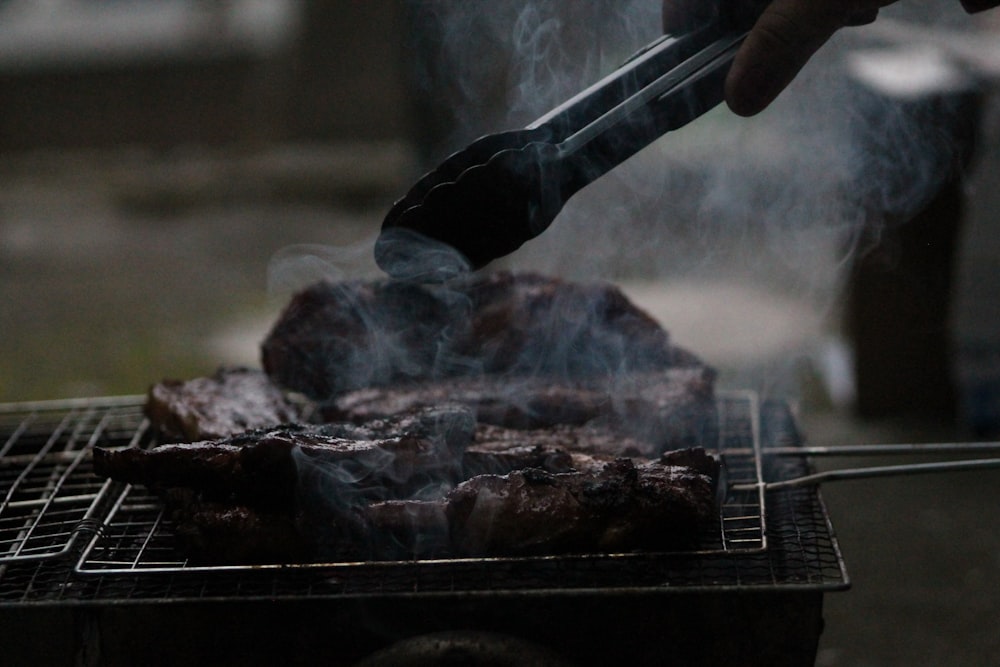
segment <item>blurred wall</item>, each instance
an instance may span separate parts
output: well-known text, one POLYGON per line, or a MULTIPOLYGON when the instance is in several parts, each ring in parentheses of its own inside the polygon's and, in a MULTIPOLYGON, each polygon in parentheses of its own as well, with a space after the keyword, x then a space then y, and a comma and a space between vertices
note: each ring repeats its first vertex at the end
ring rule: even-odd
MULTIPOLYGON (((406 132, 401 73, 401 0, 307 0, 294 4, 299 17, 289 38, 277 47, 257 48, 234 35, 208 34, 188 48, 163 49, 164 53, 125 53, 112 57, 88 57, 87 53, 33 59, 20 57, 14 45, 0 62, 0 151, 13 151, 40 148, 105 147, 135 144, 163 147, 192 143, 216 145, 265 141, 328 141, 342 139, 393 139, 406 132)), ((217 12, 239 12, 241 3, 216 0, 217 12)), ((191 11, 192 22, 207 18, 203 9, 191 11)), ((191 27, 211 32, 212 25, 191 27)), ((95 42, 95 53, 105 48, 95 42)), ((61 20, 56 11, 51 20, 61 20)))

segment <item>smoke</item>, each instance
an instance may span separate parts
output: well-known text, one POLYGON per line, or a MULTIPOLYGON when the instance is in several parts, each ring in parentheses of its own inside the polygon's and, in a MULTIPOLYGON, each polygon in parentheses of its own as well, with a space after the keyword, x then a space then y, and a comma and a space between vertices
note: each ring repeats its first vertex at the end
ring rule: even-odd
POLYGON ((372 248, 375 240, 374 236, 351 245, 336 246, 317 244, 297 244, 283 248, 274 254, 268 266, 267 280, 269 293, 286 296, 300 290, 309 285, 326 280, 335 282, 375 277, 380 273, 372 257, 372 248))
MULTIPOLYGON (((779 295, 782 303, 794 303, 809 326, 795 347, 776 350, 762 376, 740 376, 734 381, 763 389, 786 388, 803 355, 824 358, 825 336, 837 335, 840 306, 851 266, 890 226, 900 224, 921 210, 945 180, 963 168, 975 113, 968 96, 946 86, 926 89, 921 96, 901 97, 861 76, 851 62, 862 50, 882 66, 904 46, 912 52, 923 45, 890 43, 858 28, 840 32, 811 62, 771 108, 753 119, 736 118, 723 106, 658 141, 572 198, 551 227, 499 264, 507 268, 536 270, 570 278, 662 285, 727 282, 779 295)), ((434 101, 437 118, 449 117, 449 131, 423 138, 429 164, 484 134, 523 126, 608 73, 660 33, 660 0, 585 3, 501 0, 485 11, 479 3, 410 3, 435 10, 431 22, 437 49, 424 60, 427 77, 419 83, 434 101)), ((909 0, 882 11, 882 17, 928 25, 969 25, 957 3, 909 0)), ((710 340, 675 338, 711 359, 710 340)), ((758 316, 744 303, 725 303, 717 308, 758 316)), ((928 60, 906 55, 902 59, 913 72, 923 68, 928 60)), ((715 333, 716 338, 745 336, 746 328, 715 333)), ((670 330, 683 323, 663 321, 670 330)))
MULTIPOLYGON (((842 31, 815 57, 773 106, 753 119, 737 118, 722 105, 679 131, 668 134, 572 198, 551 227, 496 267, 533 270, 573 279, 670 284, 727 281, 774 291, 808 309, 809 320, 835 320, 849 267, 887 225, 898 224, 920 210, 944 180, 964 163, 959 147, 968 139, 971 110, 967 97, 949 92, 902 99, 870 85, 849 64, 860 50, 899 48, 854 29, 842 31)), ((490 3, 407 1, 407 59, 418 142, 426 169, 484 134, 523 127, 606 74, 660 34, 661 0, 570 2, 563 0, 499 0, 490 3)), ((280 254, 272 265, 271 290, 291 291, 320 278, 337 280, 376 276, 369 242, 353 248, 293 248, 280 254)), ((957 24, 962 11, 952 3, 911 0, 883 10, 883 15, 930 24, 957 24)), ((427 248, 436 260, 414 262, 415 270, 437 265, 445 277, 464 271, 461 260, 440 247, 427 248)))

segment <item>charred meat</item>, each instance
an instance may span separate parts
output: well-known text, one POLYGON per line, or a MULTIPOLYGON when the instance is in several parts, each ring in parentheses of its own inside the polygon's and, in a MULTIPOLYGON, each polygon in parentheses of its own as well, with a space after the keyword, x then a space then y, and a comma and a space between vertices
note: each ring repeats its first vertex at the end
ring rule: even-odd
POLYGON ((281 389, 262 371, 245 368, 227 368, 223 367, 211 376, 184 381, 178 380, 165 380, 150 387, 145 406, 145 413, 152 425, 168 440, 189 442, 223 438, 251 429, 275 426, 296 421, 300 418, 299 409, 286 398, 281 389))
POLYGON ((652 448, 639 446, 639 454, 653 457, 661 451, 701 445, 711 441, 717 422, 714 394, 714 372, 704 367, 689 367, 629 375, 621 378, 595 378, 573 381, 554 381, 548 378, 507 378, 491 376, 419 383, 381 388, 367 388, 344 394, 322 408, 324 418, 362 423, 441 402, 459 403, 472 409, 479 422, 517 429, 542 429, 561 425, 592 426, 653 444, 652 448))
POLYGON ((458 474, 460 460, 433 440, 407 435, 375 440, 358 440, 329 435, 320 427, 290 425, 280 428, 251 431, 225 440, 165 445, 148 450, 133 448, 118 450, 94 449, 94 473, 104 477, 157 489, 180 487, 194 490, 206 498, 268 508, 290 508, 302 503, 303 496, 322 496, 350 503, 411 495, 420 489, 450 483, 458 474))
POLYGON ((502 475, 480 475, 468 479, 438 500, 395 499, 357 505, 278 511, 203 500, 188 490, 172 490, 166 494, 168 511, 180 546, 194 563, 258 563, 356 559, 405 559, 435 557, 529 556, 574 553, 619 553, 637 550, 667 550, 688 548, 715 516, 715 478, 687 467, 619 459, 580 470, 552 473, 534 467, 502 475))
POLYGON ((267 373, 283 386, 322 402, 355 389, 487 374, 509 376, 543 376, 559 378, 577 378, 702 365, 693 355, 671 344, 668 335, 653 318, 630 302, 620 290, 605 283, 585 285, 537 275, 500 272, 435 287, 390 281, 372 282, 317 283, 294 296, 262 344, 262 363, 267 373))
POLYGON ((447 511, 453 548, 457 554, 472 556, 495 555, 533 555, 562 553, 625 552, 637 549, 653 550, 678 548, 691 543, 701 527, 710 522, 715 511, 715 480, 686 468, 653 463, 637 464, 628 459, 619 459, 596 471, 552 474, 538 469, 526 469, 503 475, 483 475, 467 480, 447 495, 447 511))

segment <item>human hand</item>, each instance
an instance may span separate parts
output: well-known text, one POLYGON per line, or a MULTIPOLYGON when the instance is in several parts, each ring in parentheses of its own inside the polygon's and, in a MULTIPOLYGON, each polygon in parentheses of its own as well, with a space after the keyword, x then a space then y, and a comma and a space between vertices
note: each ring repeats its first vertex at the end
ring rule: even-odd
MULTIPOLYGON (((881 7, 891 4, 897 0, 770 0, 735 57, 725 84, 725 100, 732 111, 743 116, 751 116, 765 109, 795 77, 805 64, 836 31, 846 26, 859 25, 873 21, 881 7)), ((688 29, 714 12, 713 0, 663 0, 664 29, 669 32, 688 29)), ((721 2, 750 1, 754 0, 717 0, 721 2)))

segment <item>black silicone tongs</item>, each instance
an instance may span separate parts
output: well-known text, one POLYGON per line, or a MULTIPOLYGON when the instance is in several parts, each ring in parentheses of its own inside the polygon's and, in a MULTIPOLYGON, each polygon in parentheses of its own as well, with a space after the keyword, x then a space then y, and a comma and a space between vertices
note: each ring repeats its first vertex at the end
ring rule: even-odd
POLYGON ((683 36, 665 35, 645 47, 614 72, 522 129, 485 136, 449 158, 423 177, 388 212, 374 250, 378 265, 393 277, 426 280, 445 279, 469 269, 476 269, 519 248, 523 243, 542 233, 574 194, 665 133, 684 126, 722 101, 724 80, 736 51, 759 14, 760 4, 741 0, 723 0, 714 16, 683 36))

